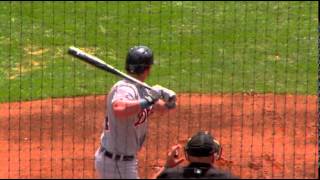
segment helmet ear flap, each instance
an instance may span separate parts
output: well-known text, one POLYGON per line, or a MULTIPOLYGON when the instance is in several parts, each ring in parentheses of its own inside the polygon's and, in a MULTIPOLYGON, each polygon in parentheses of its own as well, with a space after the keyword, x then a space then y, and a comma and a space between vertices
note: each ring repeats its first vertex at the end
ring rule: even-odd
POLYGON ((127 66, 126 70, 131 73, 138 74, 142 74, 147 68, 148 70, 148 66, 138 65, 127 65, 127 66))
POLYGON ((133 66, 132 65, 128 65, 127 63, 126 68, 126 70, 130 73, 134 73, 134 71, 135 71, 133 66))

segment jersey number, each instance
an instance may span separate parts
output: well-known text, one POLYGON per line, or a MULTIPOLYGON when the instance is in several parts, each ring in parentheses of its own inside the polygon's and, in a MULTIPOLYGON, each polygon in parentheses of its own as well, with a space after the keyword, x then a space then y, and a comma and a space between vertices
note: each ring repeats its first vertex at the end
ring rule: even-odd
MULTIPOLYGON (((134 126, 136 127, 142 124, 146 121, 147 117, 149 114, 151 110, 145 110, 141 111, 138 115, 138 120, 135 122, 134 126)), ((105 118, 105 129, 106 131, 110 130, 109 125, 109 120, 107 115, 105 118)))
POLYGON ((147 117, 149 114, 151 110, 147 109, 146 109, 142 111, 138 114, 138 119, 135 123, 134 126, 136 127, 142 124, 146 121, 147 117))

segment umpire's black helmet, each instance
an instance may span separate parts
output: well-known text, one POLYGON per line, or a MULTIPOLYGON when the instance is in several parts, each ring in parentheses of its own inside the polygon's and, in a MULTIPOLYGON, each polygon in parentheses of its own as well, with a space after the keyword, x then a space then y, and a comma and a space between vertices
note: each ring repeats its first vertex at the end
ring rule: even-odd
POLYGON ((188 140, 188 142, 185 147, 185 150, 187 154, 192 156, 199 157, 205 157, 210 156, 214 154, 217 155, 216 159, 220 159, 222 151, 222 149, 220 143, 212 136, 207 132, 201 131, 199 132, 188 140))
POLYGON ((140 74, 142 73, 153 64, 153 53, 151 49, 145 46, 135 46, 131 48, 130 48, 127 55, 126 62, 126 70, 131 73, 136 74, 140 74))

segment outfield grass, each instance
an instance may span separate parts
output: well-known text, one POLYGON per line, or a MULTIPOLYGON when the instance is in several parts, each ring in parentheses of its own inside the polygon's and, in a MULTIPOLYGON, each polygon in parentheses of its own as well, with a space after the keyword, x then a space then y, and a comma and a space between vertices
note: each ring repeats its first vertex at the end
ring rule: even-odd
POLYGON ((1 2, 0 9, 0 102, 27 100, 51 97, 62 97, 95 94, 105 94, 117 78, 74 59, 66 54, 67 48, 72 45, 82 48, 88 52, 92 53, 118 68, 124 71, 124 59, 128 48, 137 44, 144 44, 149 46, 154 50, 156 62, 148 83, 166 86, 178 92, 201 92, 206 93, 239 92, 310 94, 316 94, 317 84, 317 42, 318 2, 174 2, 43 2, 1 2))

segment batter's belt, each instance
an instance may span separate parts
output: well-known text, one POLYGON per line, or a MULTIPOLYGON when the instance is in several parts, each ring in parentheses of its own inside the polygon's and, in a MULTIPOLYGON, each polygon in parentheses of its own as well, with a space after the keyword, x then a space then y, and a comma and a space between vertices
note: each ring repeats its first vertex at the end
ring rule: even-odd
POLYGON ((104 153, 105 156, 116 161, 131 161, 135 159, 135 156, 128 156, 115 154, 108 151, 102 146, 100 147, 100 151, 104 153))

